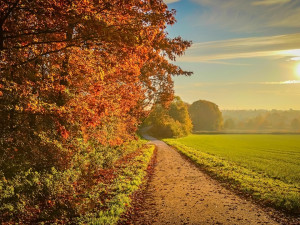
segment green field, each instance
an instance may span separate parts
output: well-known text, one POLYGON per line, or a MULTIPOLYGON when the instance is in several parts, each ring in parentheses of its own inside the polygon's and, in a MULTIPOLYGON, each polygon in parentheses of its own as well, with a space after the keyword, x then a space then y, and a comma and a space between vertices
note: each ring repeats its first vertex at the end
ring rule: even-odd
POLYGON ((167 143, 174 146, 181 152, 189 157, 209 173, 226 182, 235 189, 251 195, 256 199, 267 204, 293 212, 300 213, 300 135, 266 135, 252 134, 250 135, 191 135, 187 137, 176 139, 164 139, 167 143))

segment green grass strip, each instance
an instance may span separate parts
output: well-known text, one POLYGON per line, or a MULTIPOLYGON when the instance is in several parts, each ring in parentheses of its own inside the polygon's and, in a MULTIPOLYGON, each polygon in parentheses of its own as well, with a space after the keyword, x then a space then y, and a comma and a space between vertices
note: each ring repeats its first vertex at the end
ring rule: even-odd
POLYGON ((232 188, 236 190, 241 191, 245 194, 252 196, 256 200, 258 200, 266 205, 285 210, 292 213, 300 213, 300 189, 297 185, 288 184, 280 180, 271 178, 262 173, 250 170, 234 163, 213 155, 202 152, 200 150, 183 145, 172 139, 164 139, 165 142, 175 147, 180 152, 189 158, 198 165, 205 171, 219 180, 224 181, 232 188))
POLYGON ((130 206, 131 200, 130 196, 137 190, 142 183, 147 172, 147 167, 152 157, 155 147, 154 145, 145 145, 142 153, 133 159, 125 166, 119 170, 117 176, 112 183, 108 188, 110 193, 108 194, 112 197, 105 203, 107 209, 96 213, 92 213, 84 216, 77 221, 78 224, 92 224, 99 225, 116 224, 121 216, 126 210, 130 206))

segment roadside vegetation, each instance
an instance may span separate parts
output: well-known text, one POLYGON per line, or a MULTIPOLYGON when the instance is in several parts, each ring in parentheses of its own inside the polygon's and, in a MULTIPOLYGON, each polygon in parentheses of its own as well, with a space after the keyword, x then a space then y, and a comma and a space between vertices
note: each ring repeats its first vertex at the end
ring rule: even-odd
POLYGON ((131 201, 131 195, 137 190, 144 180, 146 174, 146 170, 149 163, 152 157, 154 149, 154 145, 144 145, 143 148, 129 154, 123 158, 116 162, 115 168, 116 174, 113 180, 107 184, 102 185, 101 192, 96 192, 97 200, 102 199, 103 201, 99 210, 100 211, 95 211, 95 207, 92 212, 79 217, 75 222, 79 224, 98 224, 102 225, 111 224, 116 224, 121 216, 127 209, 130 205, 131 201))
MULTIPOLYGON (((43 221, 50 223, 56 223, 61 222, 65 223, 88 224, 92 223, 103 224, 115 224, 119 217, 130 204, 130 196, 141 184, 146 173, 147 166, 153 153, 154 146, 150 145, 145 145, 145 141, 133 142, 125 146, 113 149, 109 149, 98 146, 89 149, 90 155, 83 152, 75 156, 76 160, 72 161, 73 166, 63 171, 59 171, 53 167, 49 172, 30 169, 20 173, 12 179, 6 179, 1 172, 0 176, 0 222, 5 223, 19 223, 26 224, 39 223, 43 221)), ((86 150, 87 144, 82 144, 81 148, 86 150)))
POLYGON ((164 139, 168 144, 173 146, 180 152, 188 157, 198 165, 205 171, 216 178, 225 182, 232 188, 252 197, 256 200, 279 209, 285 210, 291 213, 300 213, 300 139, 298 135, 190 135, 190 136, 177 139, 164 139))

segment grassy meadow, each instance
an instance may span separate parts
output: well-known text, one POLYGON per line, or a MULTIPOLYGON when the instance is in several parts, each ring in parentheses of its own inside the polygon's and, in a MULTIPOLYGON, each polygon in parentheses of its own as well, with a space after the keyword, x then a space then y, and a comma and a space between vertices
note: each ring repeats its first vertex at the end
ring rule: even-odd
POLYGON ((177 139, 164 139, 167 143, 175 147, 182 153, 187 156, 209 173, 221 180, 226 181, 233 188, 243 192, 264 203, 273 206, 296 213, 300 213, 300 135, 266 135, 252 134, 250 135, 191 135, 177 139))

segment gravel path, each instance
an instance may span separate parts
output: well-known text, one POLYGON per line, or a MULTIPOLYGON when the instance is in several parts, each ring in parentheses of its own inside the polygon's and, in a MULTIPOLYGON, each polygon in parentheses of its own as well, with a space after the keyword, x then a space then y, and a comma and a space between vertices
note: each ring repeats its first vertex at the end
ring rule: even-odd
POLYGON ((137 224, 158 224, 162 225, 169 224, 231 224, 229 225, 238 224, 279 224, 271 219, 269 215, 252 203, 241 198, 223 187, 217 182, 202 172, 195 166, 166 144, 149 136, 145 137, 157 146, 157 162, 151 179, 144 194, 143 206, 139 213, 139 216, 135 217, 130 223, 137 224))

